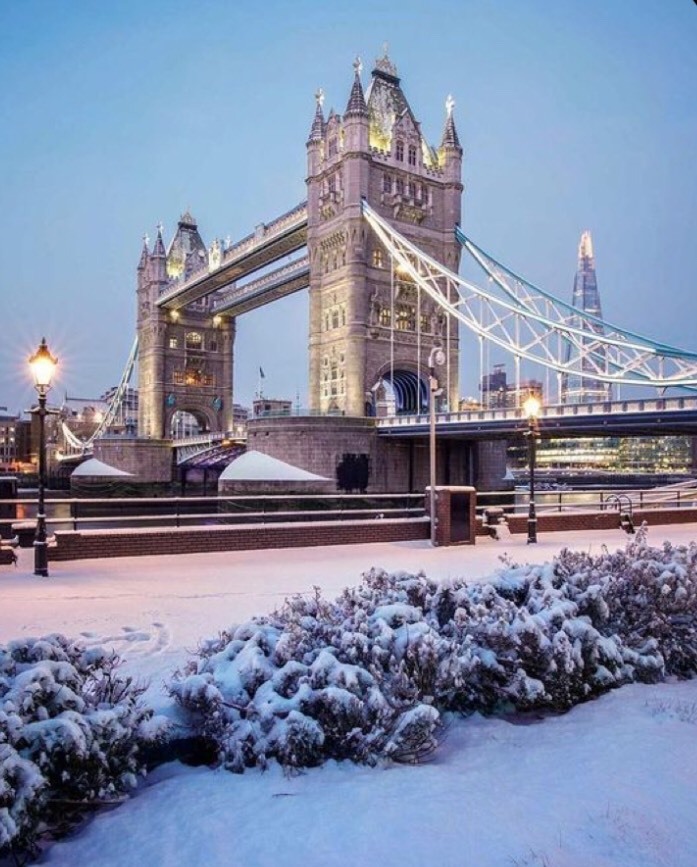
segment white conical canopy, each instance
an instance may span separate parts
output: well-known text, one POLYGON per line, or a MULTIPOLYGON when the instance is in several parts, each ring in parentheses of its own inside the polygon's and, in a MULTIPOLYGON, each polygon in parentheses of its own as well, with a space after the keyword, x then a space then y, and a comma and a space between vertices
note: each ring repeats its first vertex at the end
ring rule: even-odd
POLYGON ((91 458, 80 464, 72 473, 70 477, 130 477, 132 474, 109 465, 95 458, 91 458))
POLYGON ((312 473, 265 454, 252 450, 246 452, 231 462, 222 473, 219 481, 330 481, 324 477, 312 473))

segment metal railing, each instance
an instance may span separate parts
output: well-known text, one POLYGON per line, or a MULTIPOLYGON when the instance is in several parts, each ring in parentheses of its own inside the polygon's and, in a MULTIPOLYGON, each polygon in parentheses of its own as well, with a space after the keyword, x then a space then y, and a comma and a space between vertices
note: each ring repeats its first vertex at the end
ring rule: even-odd
MULTIPOLYGON (((616 510, 616 500, 618 493, 629 502, 634 510, 697 509, 697 482, 683 482, 675 485, 649 489, 621 488, 590 490, 535 490, 535 501, 537 514, 584 512, 603 512, 616 510)), ((511 491, 477 492, 476 514, 480 517, 487 508, 502 507, 505 513, 512 515, 528 515, 529 493, 525 487, 521 486, 511 491)))
MULTIPOLYGON (((169 497, 80 498, 46 499, 47 523, 52 531, 149 527, 173 527, 223 524, 227 525, 261 523, 362 520, 400 518, 422 518, 425 514, 423 494, 346 494, 342 495, 270 495, 169 497)), ((15 507, 15 517, 3 517, 0 521, 11 524, 34 520, 36 515, 36 498, 19 498, 12 500, 0 500, 5 516, 8 508, 15 507)))

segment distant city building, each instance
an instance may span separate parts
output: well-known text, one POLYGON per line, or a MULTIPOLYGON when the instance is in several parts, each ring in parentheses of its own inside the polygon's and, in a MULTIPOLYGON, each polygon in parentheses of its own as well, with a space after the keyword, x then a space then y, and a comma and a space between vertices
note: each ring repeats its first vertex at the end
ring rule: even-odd
POLYGON ((529 396, 535 396, 543 403, 543 387, 541 382, 536 380, 524 380, 519 383, 508 383, 506 370, 504 364, 495 364, 492 372, 483 376, 480 388, 482 397, 481 404, 484 409, 515 408, 522 405, 529 396))
POLYGON ((0 472, 12 472, 19 471, 22 465, 29 462, 30 423, 19 416, 0 414, 0 472))
MULTIPOLYGON (((601 473, 653 475, 686 474, 692 473, 692 455, 691 438, 687 436, 667 436, 663 437, 580 437, 576 438, 542 439, 538 442, 537 457, 537 467, 542 472, 584 474, 601 473)), ((509 463, 513 468, 526 469, 528 460, 527 445, 520 442, 511 445, 509 449, 509 463)))
POLYGON ((292 410, 292 401, 284 399, 275 399, 262 397, 254 400, 253 405, 253 417, 257 417, 273 415, 273 416, 290 415, 292 410))
POLYGON ((596 378, 597 374, 606 370, 607 360, 607 348, 605 344, 593 339, 593 335, 604 335, 604 327, 599 321, 602 317, 600 298, 597 283, 591 235, 590 231, 584 231, 581 236, 578 258, 578 269, 575 275, 572 304, 579 313, 569 315, 568 324, 572 327, 589 333, 589 338, 581 337, 579 344, 567 342, 565 362, 577 360, 581 373, 564 374, 562 378, 562 403, 571 404, 603 402, 611 399, 611 389, 610 384, 596 378))
POLYGON ((237 437, 245 437, 247 432, 247 421, 249 417, 250 411, 247 407, 234 403, 233 406, 233 424, 232 433, 237 437))

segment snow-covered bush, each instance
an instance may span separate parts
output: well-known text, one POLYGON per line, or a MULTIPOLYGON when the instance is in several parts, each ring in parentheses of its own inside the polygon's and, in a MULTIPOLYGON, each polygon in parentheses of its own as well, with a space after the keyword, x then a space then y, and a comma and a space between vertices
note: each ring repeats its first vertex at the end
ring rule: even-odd
MULTIPOLYGON (((692 677, 697 670, 697 543, 686 546, 664 542, 660 549, 647 545, 647 532, 644 526, 626 549, 592 558, 582 553, 562 552, 556 564, 559 576, 580 589, 579 605, 601 629, 621 635, 626 645, 642 655, 652 651, 663 659, 666 673, 684 677, 692 677)), ((644 672, 639 671, 637 675, 642 680, 644 672)))
POLYGON ((566 551, 544 566, 516 566, 510 563, 488 582, 468 585, 462 580, 438 583, 423 576, 374 569, 365 574, 361 586, 347 589, 332 603, 316 592, 311 598, 293 597, 272 615, 256 618, 202 645, 198 655, 170 683, 171 692, 190 714, 194 728, 214 744, 224 765, 237 771, 275 759, 287 766, 315 765, 331 757, 373 763, 383 756, 402 761, 419 759, 434 749, 442 713, 540 708, 561 711, 627 681, 657 681, 667 672, 686 676, 697 669, 697 547, 650 549, 642 531, 626 550, 597 557, 566 551))
POLYGON ((82 644, 56 634, 36 639, 22 639, 0 646, 0 853, 30 848, 39 833, 64 815, 64 808, 115 798, 135 785, 136 775, 143 771, 142 746, 161 737, 161 726, 139 700, 143 689, 117 673, 119 657, 100 648, 86 649, 82 644))

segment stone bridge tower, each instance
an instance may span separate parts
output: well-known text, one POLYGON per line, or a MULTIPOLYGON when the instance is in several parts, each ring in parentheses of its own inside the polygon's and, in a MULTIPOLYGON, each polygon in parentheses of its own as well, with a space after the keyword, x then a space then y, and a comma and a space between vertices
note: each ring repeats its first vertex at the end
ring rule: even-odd
POLYGON ((458 396, 458 330, 434 303, 412 283, 395 272, 388 254, 360 214, 362 198, 417 246, 450 269, 458 271, 460 251, 453 232, 461 217, 461 178, 462 152, 452 114, 453 102, 448 99, 446 120, 440 147, 429 146, 404 94, 396 68, 386 54, 376 62, 368 89, 363 93, 360 62, 356 60, 354 81, 343 117, 331 111, 325 120, 320 90, 308 143, 308 247, 311 268, 310 297, 310 402, 313 410, 359 416, 374 414, 376 399, 387 384, 392 386, 398 412, 417 412, 427 407, 427 362, 432 346, 449 347, 450 388, 445 400, 456 409, 458 396))
POLYGON ((171 282, 200 269, 202 263, 207 264, 209 255, 192 216, 187 212, 180 219, 174 238, 166 252, 160 228, 152 253, 144 243, 137 274, 137 328, 139 340, 138 378, 139 394, 139 437, 166 439, 177 433, 172 424, 188 419, 195 422, 200 430, 215 432, 230 430, 232 426, 232 373, 235 320, 225 316, 212 316, 209 296, 176 311, 157 308, 156 301, 168 288, 171 282))

